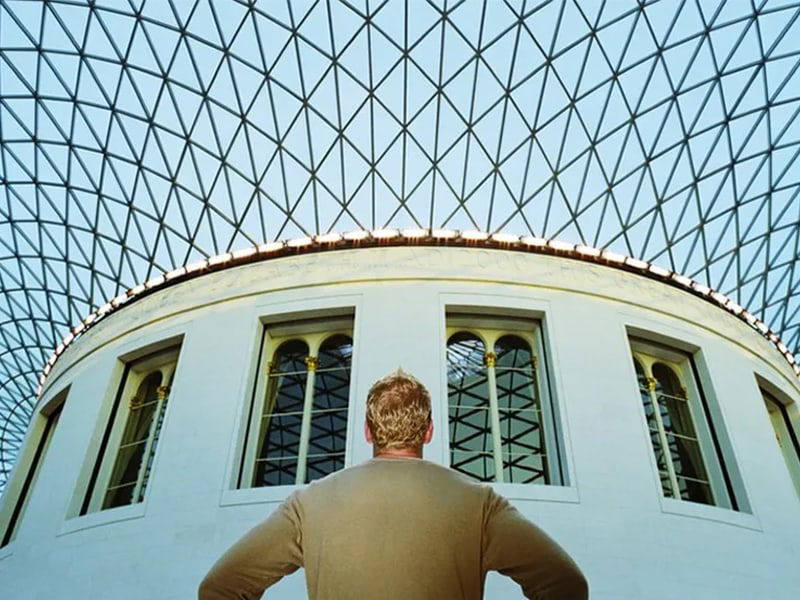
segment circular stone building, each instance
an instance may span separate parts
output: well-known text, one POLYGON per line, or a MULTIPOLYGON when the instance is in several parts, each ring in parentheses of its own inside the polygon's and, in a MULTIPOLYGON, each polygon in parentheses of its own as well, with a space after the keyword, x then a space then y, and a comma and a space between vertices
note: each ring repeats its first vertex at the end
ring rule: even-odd
MULTIPOLYGON (((49 373, 7 498, 26 498, 27 505, 5 503, 4 516, 15 527, 2 562, 4 589, 9 598, 63 597, 190 598, 206 569, 226 547, 300 485, 371 457, 371 448, 362 437, 366 393, 373 381, 400 366, 418 376, 432 392, 435 435, 424 457, 491 483, 567 548, 588 575, 593 598, 792 598, 800 582, 796 567, 800 522, 796 438, 790 433, 800 392, 796 374, 774 344, 699 287, 683 287, 679 277, 616 255, 535 240, 498 243, 442 231, 436 237, 381 231, 368 239, 315 242, 305 238, 240 256, 226 255, 174 273, 131 296, 68 346, 49 373)), ((521 592, 512 581, 491 574, 487 583, 487 598, 518 598, 521 592)), ((273 597, 304 598, 305 582, 301 572, 279 583, 273 597)))
MULTIPOLYGON (((0 2, 0 598, 188 599, 219 554, 298 487, 371 457, 363 432, 366 393, 374 381, 402 366, 430 388, 435 432, 424 457, 492 485, 568 550, 588 577, 593 600, 795 598, 800 587, 800 396, 800 297, 796 267, 800 257, 800 2, 406 1, 292 0, 288 2, 116 0, 0 2)), ((487 577, 486 598, 522 598, 515 583, 494 573, 487 577)), ((270 598, 304 598, 302 570, 270 589, 270 598)))

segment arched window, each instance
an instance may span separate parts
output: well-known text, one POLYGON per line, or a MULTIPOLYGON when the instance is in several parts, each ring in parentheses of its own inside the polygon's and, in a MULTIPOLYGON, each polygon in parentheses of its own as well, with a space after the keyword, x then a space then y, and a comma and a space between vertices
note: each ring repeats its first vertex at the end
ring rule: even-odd
POLYGON ((277 348, 269 365, 267 392, 263 406, 258 446, 259 450, 254 475, 254 485, 277 485, 294 483, 297 471, 297 463, 304 405, 304 393, 308 370, 306 360, 309 355, 308 346, 303 340, 293 339, 284 342, 277 348))
POLYGON ((701 449, 695 428, 690 404, 688 400, 686 388, 682 386, 679 377, 672 368, 659 362, 652 365, 653 376, 656 380, 656 393, 662 421, 669 447, 669 452, 681 497, 685 496, 709 504, 713 503, 713 496, 701 449))
POLYGON ((343 468, 344 464, 349 397, 352 350, 352 340, 349 335, 337 334, 326 339, 322 344, 319 351, 319 362, 316 374, 307 463, 307 480, 313 480, 343 468))
POLYGON ((656 347, 633 342, 634 362, 641 399, 649 431, 650 440, 664 495, 670 497, 708 504, 719 503, 715 495, 724 503, 730 502, 724 484, 714 486, 706 461, 714 459, 714 470, 720 473, 720 481, 724 480, 722 462, 717 460, 717 454, 701 406, 702 401, 688 359, 673 351, 661 351, 656 347))
POLYGON ((451 466, 455 469, 484 481, 493 481, 495 472, 491 428, 491 420, 492 414, 489 407, 488 378, 484 363, 485 349, 483 342, 475 335, 468 332, 458 332, 450 337, 447 344, 448 394, 451 466))
POLYGON ((26 509, 30 493, 37 485, 41 468, 49 453, 54 433, 69 392, 68 388, 63 390, 50 399, 46 399, 33 417, 27 442, 17 459, 15 475, 8 483, 3 498, 5 504, 0 509, 0 549, 12 542, 26 509))
POLYGON ((761 392, 775 435, 776 442, 783 456, 785 464, 799 497, 800 495, 800 437, 789 412, 797 409, 789 398, 785 398, 786 404, 762 387, 761 392))
POLYGON ((507 335, 500 338, 495 344, 496 363, 495 368, 504 470, 506 475, 504 481, 525 483, 538 481, 547 482, 548 474, 543 418, 536 383, 533 356, 530 345, 517 335, 507 335))
POLYGON ((665 449, 667 441, 662 441, 662 437, 655 411, 655 405, 652 399, 650 390, 652 379, 648 377, 640 360, 634 359, 634 363, 642 405, 647 423, 651 442, 664 496, 671 496, 671 485, 667 467, 665 449))
POLYGON ((526 336, 488 327, 479 329, 459 329, 450 334, 447 344, 448 393, 451 467, 482 481, 518 483, 552 483, 554 467, 557 472, 558 453, 551 410, 542 403, 542 387, 537 377, 537 360, 532 344, 536 339, 532 333, 526 336))
POLYGON ((159 413, 159 390, 163 377, 162 371, 155 371, 146 375, 139 386, 137 392, 130 400, 130 411, 102 508, 108 508, 132 503, 134 496, 139 502, 139 497, 134 493, 141 480, 140 475, 148 444, 153 452, 158 438, 150 433, 155 433, 154 423, 159 413))
POLYGON ((324 476, 344 467, 350 384, 350 374, 353 345, 350 329, 336 331, 303 333, 292 336, 267 337, 265 341, 266 355, 270 357, 264 384, 257 383, 256 397, 261 397, 253 409, 258 416, 251 433, 255 438, 254 450, 245 450, 242 479, 254 487, 302 484, 324 476))
POLYGON ((113 406, 105 437, 101 445, 101 453, 90 480, 90 485, 79 514, 95 510, 112 508, 141 502, 144 498, 152 470, 167 408, 174 373, 177 366, 179 348, 174 347, 143 356, 127 363, 119 390, 113 406))
POLYGON ((654 407, 650 396, 648 379, 644 368, 639 360, 634 359, 634 364, 643 408, 649 427, 653 430, 657 431, 657 423, 656 423, 654 407))

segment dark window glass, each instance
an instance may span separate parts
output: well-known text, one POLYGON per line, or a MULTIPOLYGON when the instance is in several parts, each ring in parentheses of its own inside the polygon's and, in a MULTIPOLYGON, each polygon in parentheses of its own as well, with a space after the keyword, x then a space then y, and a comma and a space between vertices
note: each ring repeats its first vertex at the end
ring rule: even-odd
POLYGON ((280 345, 275 352, 269 368, 266 397, 263 405, 253 486, 294 484, 297 467, 307 371, 306 359, 308 355, 308 345, 303 340, 289 340, 280 345))
POLYGON ((312 407, 306 478, 309 481, 322 477, 344 467, 349 397, 351 360, 352 354, 352 339, 345 335, 337 335, 327 338, 321 345, 318 358, 318 368, 315 376, 313 408, 312 407))
POLYGON ((50 444, 63 407, 63 399, 61 404, 48 415, 45 427, 39 440, 30 465, 15 503, 8 523, 0 543, 0 547, 8 545, 15 535, 17 526, 24 512, 31 491, 36 481, 50 444))
POLYGON ((532 353, 529 344, 518 336, 508 335, 501 338, 495 343, 497 392, 503 454, 504 481, 509 482, 530 483, 535 482, 548 483, 548 476, 542 415, 537 390, 537 385, 532 353))
POLYGON ((280 345, 274 354, 268 377, 266 397, 263 407, 253 481, 253 486, 276 485, 291 485, 297 482, 306 388, 313 376, 313 395, 308 426, 309 431, 304 482, 312 481, 344 467, 349 398, 350 378, 353 345, 351 336, 336 334, 325 339, 320 347, 313 371, 309 371, 309 346, 301 339, 290 340, 280 345))
POLYGON ((497 399, 497 416, 499 423, 500 451, 503 468, 503 481, 515 483, 549 483, 549 478, 541 404, 538 395, 534 358, 529 343, 517 335, 504 335, 494 345, 494 355, 487 358, 494 361, 494 390, 487 361, 484 344, 478 336, 469 332, 458 332, 450 337, 447 347, 448 391, 451 464, 453 468, 482 481, 497 481, 493 440, 491 394, 495 392, 497 399))
POLYGON ((483 342, 473 334, 465 332, 455 333, 447 342, 448 397, 450 440, 450 460, 452 468, 482 481, 491 481, 495 479, 494 460, 492 450, 488 384, 488 378, 484 362, 485 348, 483 342))

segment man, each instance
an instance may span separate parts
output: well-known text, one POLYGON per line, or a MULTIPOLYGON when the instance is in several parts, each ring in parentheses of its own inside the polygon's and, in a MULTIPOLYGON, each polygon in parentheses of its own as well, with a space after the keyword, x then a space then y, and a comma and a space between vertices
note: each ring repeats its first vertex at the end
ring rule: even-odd
POLYGON ((432 439, 431 400, 426 388, 414 378, 400 371, 374 383, 367 398, 366 441, 374 446, 372 459, 314 482, 295 492, 263 522, 255 527, 220 558, 200 585, 199 600, 256 599, 280 578, 304 566, 309 596, 313 600, 458 599, 482 599, 486 571, 496 570, 518 582, 527 598, 569 600, 588 599, 587 581, 571 558, 551 539, 488 486, 455 471, 422 459, 422 446, 432 439))

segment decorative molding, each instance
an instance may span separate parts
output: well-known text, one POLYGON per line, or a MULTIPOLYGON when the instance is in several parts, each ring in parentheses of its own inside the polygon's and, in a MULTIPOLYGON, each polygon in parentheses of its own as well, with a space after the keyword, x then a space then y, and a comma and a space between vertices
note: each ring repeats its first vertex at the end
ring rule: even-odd
MULTIPOLYGON (((455 269, 469 267, 500 269, 504 272, 524 269, 524 262, 516 262, 513 257, 528 254, 537 254, 579 261, 639 275, 685 292, 706 301, 743 321, 774 345, 800 378, 800 368, 794 355, 776 334, 763 322, 728 297, 687 277, 642 260, 607 251, 556 240, 506 234, 486 234, 482 232, 446 230, 383 230, 361 231, 295 239, 261 245, 219 255, 173 271, 166 272, 115 297, 88 315, 59 344, 42 369, 36 394, 38 399, 57 360, 76 339, 119 310, 155 293, 207 274, 223 271, 235 267, 282 258, 304 256, 304 264, 272 262, 275 272, 271 276, 294 274, 313 267, 320 252, 374 248, 388 249, 393 247, 456 248, 483 249, 486 253, 464 258, 464 263, 447 265, 455 269), (497 264, 492 258, 503 256, 502 265, 497 264), (514 251, 501 254, 492 254, 497 250, 514 251)), ((415 267, 441 267, 442 263, 434 260, 435 255, 425 254, 408 258, 415 267)), ((389 257, 378 257, 374 265, 376 270, 391 264, 389 257)), ((605 279, 601 272, 590 272, 585 275, 601 284, 605 279)), ((374 271, 370 266, 361 264, 356 267, 362 272, 374 271)), ((168 304, 171 297, 163 295, 160 305, 168 304)), ((337 269, 345 269, 349 266, 345 260, 337 269)), ((457 261, 457 257, 449 256, 446 260, 457 261)), ((566 262, 560 269, 569 269, 566 262)))

